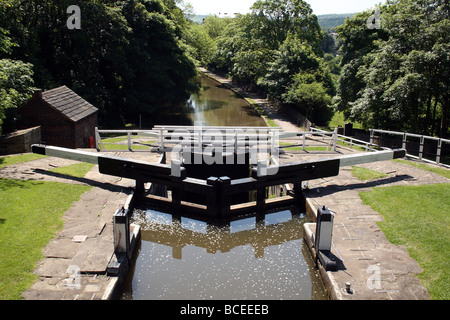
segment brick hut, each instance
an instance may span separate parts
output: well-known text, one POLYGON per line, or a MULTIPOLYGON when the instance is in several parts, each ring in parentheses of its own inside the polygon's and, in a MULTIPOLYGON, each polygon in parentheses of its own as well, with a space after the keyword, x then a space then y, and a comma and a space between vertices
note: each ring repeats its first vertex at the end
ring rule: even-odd
POLYGON ((90 147, 90 143, 93 139, 98 121, 98 109, 82 98, 66 86, 63 86, 46 91, 36 90, 31 99, 25 104, 18 109, 19 123, 19 128, 27 128, 37 126, 41 126, 41 137, 42 141, 49 145, 71 148, 85 148, 90 147))

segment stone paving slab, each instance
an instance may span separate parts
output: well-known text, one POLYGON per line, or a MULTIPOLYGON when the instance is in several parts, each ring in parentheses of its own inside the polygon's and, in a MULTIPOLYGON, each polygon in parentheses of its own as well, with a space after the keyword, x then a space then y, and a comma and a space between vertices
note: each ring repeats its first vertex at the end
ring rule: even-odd
POLYGON ((34 272, 40 279, 22 296, 27 299, 101 299, 110 282, 116 279, 106 276, 106 270, 114 252, 112 225, 112 216, 119 207, 124 204, 129 194, 123 187, 117 186, 108 190, 96 187, 82 195, 81 199, 75 203, 63 216, 65 223, 63 228, 57 235, 44 249, 44 258, 39 263, 34 272), (80 287, 73 288, 62 284, 72 279, 73 275, 70 268, 76 268, 81 278, 80 287), (92 282, 90 279, 95 276, 103 276, 101 285, 89 286, 92 282), (74 236, 86 236, 79 238, 85 241, 73 242, 74 236), (85 208, 88 203, 89 210, 85 208), (93 288, 98 288, 97 292, 93 288))

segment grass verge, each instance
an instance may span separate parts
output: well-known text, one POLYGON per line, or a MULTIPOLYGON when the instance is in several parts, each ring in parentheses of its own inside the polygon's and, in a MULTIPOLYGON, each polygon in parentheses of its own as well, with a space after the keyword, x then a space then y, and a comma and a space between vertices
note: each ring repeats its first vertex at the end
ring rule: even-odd
MULTIPOLYGON (((339 127, 344 127, 346 123, 351 122, 350 120, 345 120, 345 118, 343 112, 335 112, 332 118, 329 122, 327 126, 318 126, 320 129, 328 131, 333 131, 336 127, 341 126, 339 127)), ((361 129, 363 125, 358 122, 352 122, 353 124, 353 128, 357 129, 361 129)))
POLYGON ((352 173, 357 179, 365 181, 370 180, 386 177, 388 175, 387 174, 372 170, 363 167, 353 166, 351 171, 352 173))
POLYGON ((442 176, 448 179, 450 179, 450 169, 440 168, 435 166, 431 166, 426 164, 413 161, 406 160, 400 159, 395 159, 391 161, 416 167, 425 170, 429 171, 442 176))
POLYGON ((2 157, 0 157, 0 169, 7 166, 16 164, 35 160, 45 158, 46 156, 31 153, 29 154, 17 155, 2 157))
POLYGON ((448 286, 450 275, 448 266, 450 262, 450 234, 449 230, 450 222, 450 184, 434 184, 432 185, 408 186, 376 187, 369 192, 359 193, 363 203, 370 206, 384 217, 385 222, 378 222, 379 226, 391 243, 405 246, 410 256, 418 262, 423 271, 418 277, 430 293, 431 299, 440 300, 450 300, 450 290, 448 286))
MULTIPOLYGON (((284 150, 297 151, 303 151, 303 147, 301 146, 289 147, 285 147, 294 144, 294 142, 290 143, 286 142, 279 142, 280 148, 281 146, 284 150)), ((328 148, 325 146, 306 146, 305 149, 305 151, 327 151, 328 148)))
POLYGON ((94 167, 94 164, 88 163, 77 163, 71 165, 54 169, 50 170, 52 172, 58 173, 75 177, 82 178, 94 167))
MULTIPOLYGON (((128 150, 128 144, 124 144, 123 142, 126 142, 128 138, 125 136, 121 136, 117 137, 109 138, 102 139, 102 141, 104 148, 100 147, 101 150, 128 150)), ((132 150, 151 150, 151 147, 146 145, 137 144, 132 142, 131 147, 132 150)), ((143 136, 132 136, 132 139, 143 138, 143 136)), ((155 140, 150 140, 152 141, 146 141, 146 144, 151 144, 155 142, 155 140)))
POLYGON ((0 300, 13 300, 21 298, 21 293, 30 287, 37 278, 32 272, 36 266, 36 264, 43 256, 42 250, 63 225, 62 215, 70 208, 73 202, 79 200, 82 194, 93 187, 88 186, 53 182, 31 181, 26 181, 0 178, 0 236, 0 300))

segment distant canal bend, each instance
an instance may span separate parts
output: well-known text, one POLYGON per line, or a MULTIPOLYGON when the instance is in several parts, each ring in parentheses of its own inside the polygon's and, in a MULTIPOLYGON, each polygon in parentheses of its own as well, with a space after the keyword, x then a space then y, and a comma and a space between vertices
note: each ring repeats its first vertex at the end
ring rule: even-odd
POLYGON ((191 95, 187 103, 189 111, 188 117, 191 119, 193 125, 195 121, 201 121, 204 126, 233 126, 256 127, 266 126, 264 121, 256 111, 243 99, 239 97, 233 92, 214 80, 204 75, 199 78, 202 89, 200 93, 191 95))

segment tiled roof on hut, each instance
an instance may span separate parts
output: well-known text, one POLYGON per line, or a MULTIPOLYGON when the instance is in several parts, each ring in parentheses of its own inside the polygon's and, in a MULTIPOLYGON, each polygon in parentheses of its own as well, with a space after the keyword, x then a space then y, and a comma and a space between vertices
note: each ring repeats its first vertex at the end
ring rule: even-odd
POLYGON ((60 87, 56 88, 42 92, 42 99, 48 104, 60 112, 65 116, 74 122, 76 122, 99 110, 70 89, 64 85, 60 87))

